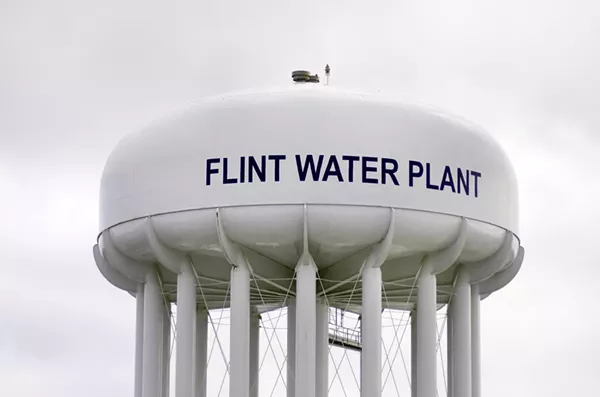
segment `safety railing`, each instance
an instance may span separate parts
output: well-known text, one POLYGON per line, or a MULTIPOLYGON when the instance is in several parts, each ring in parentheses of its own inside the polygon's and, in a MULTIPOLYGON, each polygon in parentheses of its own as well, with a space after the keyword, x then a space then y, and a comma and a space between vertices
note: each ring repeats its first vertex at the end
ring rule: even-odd
POLYGON ((346 316, 348 313, 341 309, 334 308, 330 308, 329 313, 329 341, 331 344, 339 346, 343 348, 348 348, 356 350, 360 350, 361 346, 361 336, 359 318, 355 315, 346 316), (345 325, 349 322, 355 323, 351 326, 345 325), (348 321, 344 321, 346 317, 348 321))

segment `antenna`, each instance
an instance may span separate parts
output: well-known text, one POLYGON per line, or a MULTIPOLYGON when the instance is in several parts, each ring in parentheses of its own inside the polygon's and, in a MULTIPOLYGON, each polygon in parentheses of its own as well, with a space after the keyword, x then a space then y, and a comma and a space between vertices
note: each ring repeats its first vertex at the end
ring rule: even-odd
POLYGON ((326 85, 330 84, 329 83, 330 69, 330 68, 329 64, 326 64, 325 69, 326 81, 326 85))

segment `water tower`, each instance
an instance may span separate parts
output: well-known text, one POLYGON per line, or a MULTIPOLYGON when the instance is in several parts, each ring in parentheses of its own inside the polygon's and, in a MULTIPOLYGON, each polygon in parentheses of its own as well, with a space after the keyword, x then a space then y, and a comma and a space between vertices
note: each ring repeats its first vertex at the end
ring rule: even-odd
POLYGON ((102 178, 100 202, 100 233, 93 251, 97 266, 108 281, 136 297, 135 397, 167 397, 169 386, 170 307, 176 305, 175 397, 206 397, 207 320, 211 310, 229 307, 231 326, 229 349, 230 397, 258 396, 258 315, 284 307, 288 307, 287 388, 289 397, 323 397, 327 396, 328 345, 339 343, 360 351, 360 396, 381 397, 382 311, 387 309, 411 312, 412 394, 418 397, 436 397, 436 310, 448 306, 448 394, 454 397, 480 397, 480 353, 479 314, 480 300, 508 284, 519 271, 524 253, 518 237, 518 186, 510 162, 496 142, 479 127, 432 109, 339 90, 319 83, 319 77, 296 71, 293 82, 283 88, 223 95, 206 99, 123 140, 109 157, 102 178), (359 332, 330 332, 346 312, 361 315, 359 332))

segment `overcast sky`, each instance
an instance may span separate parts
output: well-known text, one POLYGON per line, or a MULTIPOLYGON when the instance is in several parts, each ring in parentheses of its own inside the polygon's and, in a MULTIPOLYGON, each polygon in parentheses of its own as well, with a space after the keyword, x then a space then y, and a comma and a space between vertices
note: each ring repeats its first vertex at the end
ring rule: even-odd
POLYGON ((91 397, 132 396, 133 382, 134 299, 113 287, 97 271, 91 252, 97 233, 99 183, 103 165, 112 148, 122 137, 159 116, 182 107, 210 93, 267 85, 288 84, 290 70, 304 67, 320 73, 326 62, 332 66, 332 84, 437 105, 482 125, 496 137, 513 161, 519 180, 521 204, 521 239, 527 251, 523 269, 511 284, 482 303, 483 361, 483 386, 485 397, 577 396, 597 395, 600 388, 600 318, 597 312, 600 301, 598 249, 600 146, 600 4, 590 0, 451 0, 289 1, 25 0, 0 0, 0 331, 0 383, 5 396, 91 397))

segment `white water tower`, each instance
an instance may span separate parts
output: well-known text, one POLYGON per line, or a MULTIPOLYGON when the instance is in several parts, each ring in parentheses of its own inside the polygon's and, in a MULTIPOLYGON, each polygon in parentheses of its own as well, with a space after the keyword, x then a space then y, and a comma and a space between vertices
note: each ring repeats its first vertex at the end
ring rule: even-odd
POLYGON ((382 396, 382 310, 408 311, 411 317, 411 369, 413 397, 436 397, 438 336, 436 330, 436 311, 448 304, 448 395, 455 397, 480 397, 479 301, 507 284, 518 272, 524 256, 518 236, 518 199, 516 178, 509 160, 495 141, 481 128, 430 109, 342 91, 317 83, 319 78, 295 79, 298 83, 283 88, 211 97, 122 141, 108 159, 102 179, 100 206, 100 233, 93 252, 99 269, 109 282, 137 297, 135 397, 166 397, 169 393, 170 326, 171 304, 177 307, 176 330, 175 397, 206 397, 207 337, 211 311, 229 307, 231 325, 228 364, 230 397, 258 396, 258 315, 287 306, 287 392, 289 397, 325 397, 328 393, 328 344, 339 344, 360 351, 360 394, 364 397, 382 396), (341 317, 351 312, 360 315, 360 329, 343 331, 341 317))

